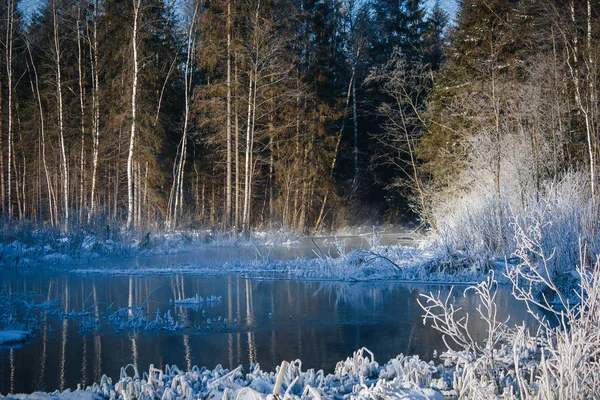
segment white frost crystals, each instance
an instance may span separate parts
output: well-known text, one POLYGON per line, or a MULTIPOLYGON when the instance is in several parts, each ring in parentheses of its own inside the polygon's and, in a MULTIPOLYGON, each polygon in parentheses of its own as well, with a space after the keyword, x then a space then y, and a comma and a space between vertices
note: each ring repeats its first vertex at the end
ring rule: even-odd
MULTIPOLYGON (((100 382, 88 387, 84 390, 60 392, 45 395, 52 399, 86 398, 123 399, 195 399, 199 398, 231 400, 252 399, 405 399, 443 399, 444 397, 434 386, 432 376, 440 374, 440 369, 415 357, 398 356, 382 366, 377 365, 370 351, 364 348, 355 352, 354 356, 340 363, 333 374, 325 375, 322 370, 316 371, 310 369, 302 371, 302 361, 285 362, 273 372, 263 372, 258 364, 252 364, 246 374, 241 366, 230 371, 218 365, 212 370, 195 366, 185 373, 175 366, 166 366, 163 370, 150 365, 149 372, 141 375, 135 366, 131 365, 122 368, 119 380, 114 385, 110 378, 103 376, 100 382), (422 382, 428 382, 431 386, 426 388, 422 386, 422 382)), ((17 395, 13 398, 26 399, 37 399, 37 393, 30 395, 17 395)))
POLYGON ((211 304, 222 303, 222 296, 214 296, 216 295, 207 296, 205 300, 201 295, 196 294, 194 297, 181 299, 177 299, 174 301, 175 305, 180 306, 190 306, 194 307, 202 305, 206 300, 206 303, 211 304))
POLYGON ((369 250, 361 249, 354 250, 339 258, 324 252, 316 252, 317 258, 298 258, 294 260, 277 260, 266 257, 251 260, 245 259, 232 259, 228 261, 198 261, 186 263, 136 268, 121 267, 103 268, 89 267, 71 270, 72 273, 136 276, 152 276, 177 274, 184 275, 210 276, 241 275, 253 278, 290 279, 333 281, 367 281, 392 280, 418 282, 436 282, 445 283, 449 282, 472 283, 485 279, 485 274, 478 264, 473 264, 463 268, 457 268, 457 261, 448 259, 448 255, 431 250, 399 246, 381 246, 369 250))

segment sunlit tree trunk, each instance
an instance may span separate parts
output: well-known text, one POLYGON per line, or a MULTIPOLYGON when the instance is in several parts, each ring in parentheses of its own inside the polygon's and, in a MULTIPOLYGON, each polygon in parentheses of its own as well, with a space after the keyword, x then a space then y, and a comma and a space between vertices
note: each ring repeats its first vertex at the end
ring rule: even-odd
POLYGON ((79 221, 81 224, 83 217, 83 212, 85 204, 84 186, 85 166, 85 113, 83 89, 83 76, 82 59, 83 57, 81 43, 81 4, 79 4, 76 24, 77 36, 77 46, 78 78, 79 92, 80 114, 81 145, 80 158, 79 209, 79 221))
POLYGON ((242 228, 247 231, 249 222, 248 219, 249 195, 250 178, 251 152, 251 137, 252 129, 251 131, 252 111, 253 79, 252 73, 249 80, 248 99, 247 121, 246 132, 246 145, 245 158, 244 181, 244 200, 242 216, 242 228))
POLYGON ((167 227, 176 227, 178 214, 182 214, 184 201, 183 194, 183 187, 185 167, 187 152, 187 136, 190 117, 191 98, 193 79, 193 55, 195 30, 196 18, 198 10, 198 2, 195 6, 193 15, 188 28, 187 37, 187 51, 186 60, 184 68, 184 96, 185 100, 184 115, 184 122, 182 136, 181 140, 179 144, 174 167, 173 182, 170 194, 167 216, 167 227))
MULTIPOLYGON (((239 123, 238 106, 236 100, 235 105, 235 212, 234 223, 236 231, 239 229, 240 219, 240 181, 239 148, 239 123)), ((238 80, 237 57, 234 68, 234 81, 237 89, 238 80)))
POLYGON ((131 125, 127 163, 128 206, 127 213, 127 223, 126 223, 128 230, 132 227, 134 216, 134 184, 133 167, 134 147, 136 131, 137 115, 137 100, 138 78, 139 67, 138 62, 138 21, 140 14, 141 0, 133 0, 133 16, 132 45, 133 67, 132 97, 131 100, 131 125))
POLYGON ((14 0, 8 0, 7 7, 6 36, 6 40, 5 44, 6 54, 7 81, 8 89, 8 100, 7 141, 8 152, 7 167, 7 189, 8 213, 9 217, 12 217, 12 163, 12 145, 13 123, 13 103, 13 61, 12 57, 13 53, 14 14, 15 2, 14 0))
POLYGON ((590 161, 590 173, 592 197, 595 205, 596 200, 595 193, 596 184, 595 167, 595 159, 594 155, 596 151, 597 137, 595 130, 595 109, 596 105, 595 82, 594 58, 592 48, 592 16, 591 1, 587 0, 587 34, 586 49, 588 58, 587 62, 588 96, 588 101, 587 112, 584 113, 586 121, 586 128, 588 144, 588 148, 590 161))
POLYGON ((232 111, 231 102, 232 104, 231 87, 231 0, 227 0, 227 81, 227 95, 226 128, 226 204, 225 229, 227 230, 231 227, 232 209, 232 142, 231 131, 232 125, 231 121, 232 111))
POLYGON ((357 189, 358 183, 359 168, 358 157, 358 126, 357 109, 356 86, 355 71, 356 73, 356 56, 353 50, 352 57, 352 77, 351 81, 352 85, 353 109, 353 124, 354 132, 353 130, 354 148, 354 171, 353 188, 353 192, 357 189))
POLYGON ((61 54, 59 36, 58 13, 56 0, 54 0, 53 3, 54 48, 55 53, 56 71, 57 97, 59 141, 62 175, 63 197, 64 214, 63 217, 63 229, 68 231, 69 223, 69 192, 68 161, 66 155, 66 145, 64 135, 63 108, 62 81, 61 54))
POLYGON ((98 0, 94 0, 93 17, 93 36, 90 42, 90 64, 92 79, 92 96, 93 118, 92 166, 92 173, 90 193, 90 205, 88 215, 88 224, 96 210, 96 188, 99 148, 100 126, 99 88, 98 53, 97 23, 98 15, 98 0))

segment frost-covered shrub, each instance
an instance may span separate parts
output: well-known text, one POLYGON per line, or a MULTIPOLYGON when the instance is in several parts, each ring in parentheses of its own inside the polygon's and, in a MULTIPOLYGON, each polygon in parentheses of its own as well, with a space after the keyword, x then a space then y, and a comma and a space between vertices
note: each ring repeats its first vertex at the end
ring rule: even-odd
POLYGON ((521 393, 534 391, 539 398, 575 399, 600 398, 600 364, 598 360, 600 353, 600 279, 600 259, 591 266, 587 259, 584 247, 580 248, 580 258, 574 272, 578 278, 578 284, 573 288, 562 287, 552 270, 557 265, 552 263, 553 257, 566 262, 570 257, 563 257, 554 250, 550 253, 546 253, 548 244, 545 235, 544 214, 528 215, 528 226, 517 225, 517 256, 521 259, 521 263, 506 273, 513 284, 513 292, 516 298, 525 302, 531 314, 537 318, 542 330, 542 349, 534 380, 528 385, 524 379, 519 382, 521 393))
POLYGON ((475 183, 470 189, 453 198, 438 201, 431 214, 436 226, 436 245, 449 254, 461 250, 474 259, 480 254, 488 255, 496 254, 509 255, 516 249, 515 234, 515 222, 525 230, 531 223, 532 219, 541 223, 542 244, 545 254, 556 253, 550 261, 552 273, 560 273, 574 268, 578 261, 580 242, 585 245, 591 254, 599 251, 599 229, 598 217, 592 205, 589 181, 586 171, 568 171, 559 179, 542 182, 539 193, 534 191, 517 197, 507 189, 500 200, 489 187, 475 183))
MULTIPOLYGON (((581 399, 600 398, 600 308, 600 259, 592 266, 584 244, 577 250, 581 257, 571 268, 576 268, 570 275, 577 277, 575 286, 567 288, 560 285, 562 275, 556 276, 555 268, 566 268, 571 256, 562 256, 553 248, 548 250, 552 243, 561 243, 557 237, 570 233, 559 231, 556 238, 547 232, 553 224, 565 223, 559 229, 577 229, 586 234, 590 216, 577 208, 577 203, 562 200, 570 198, 577 202, 580 188, 578 181, 572 176, 568 181, 560 181, 547 192, 547 197, 538 201, 541 208, 528 212, 514 223, 516 249, 515 254, 521 262, 508 269, 505 275, 513 285, 513 293, 537 319, 539 327, 533 335, 524 325, 510 327, 507 322, 497 320, 495 296, 497 284, 492 274, 488 280, 470 288, 479 296, 481 304, 476 315, 487 324, 487 338, 482 341, 475 340, 470 329, 471 317, 456 306, 451 295, 444 297, 432 294, 423 296, 424 321, 429 321, 435 329, 443 333, 448 350, 441 355, 446 360, 445 369, 453 374, 452 389, 457 398, 581 399), (559 265, 552 260, 561 260, 559 265)), ((574 239, 570 236, 561 238, 566 243, 574 239)))
POLYGON ((501 252, 507 248, 509 244, 507 239, 508 215, 508 208, 506 203, 484 193, 469 192, 450 202, 445 203, 435 211, 434 218, 436 222, 437 245, 450 254, 456 251, 464 251, 468 254, 501 252))
MULTIPOLYGON (((526 208, 528 200, 536 191, 538 174, 549 168, 547 164, 551 158, 540 155, 536 158, 532 152, 530 135, 522 129, 504 127, 499 146, 495 140, 495 133, 486 131, 465 138, 461 146, 470 149, 464 163, 464 168, 452 182, 442 189, 432 187, 428 191, 428 207, 426 215, 438 234, 439 244, 449 252, 459 250, 471 253, 510 253, 514 246, 509 225, 513 218, 512 214, 517 213, 526 208), (497 158, 500 158, 499 171, 497 158), (499 187, 495 187, 498 178, 499 187), (538 160, 536 165, 534 158, 538 160)), ((545 155, 552 150, 543 146, 538 150, 545 155)))
POLYGON ((556 182, 549 182, 545 185, 543 193, 539 198, 530 201, 528 209, 519 215, 515 215, 515 223, 520 225, 525 231, 532 229, 533 225, 540 224, 540 242, 544 254, 553 256, 548 260, 550 265, 550 272, 555 275, 574 269, 580 260, 580 249, 582 245, 593 254, 599 253, 598 242, 598 218, 592 203, 588 175, 582 172, 568 172, 562 179, 556 182))

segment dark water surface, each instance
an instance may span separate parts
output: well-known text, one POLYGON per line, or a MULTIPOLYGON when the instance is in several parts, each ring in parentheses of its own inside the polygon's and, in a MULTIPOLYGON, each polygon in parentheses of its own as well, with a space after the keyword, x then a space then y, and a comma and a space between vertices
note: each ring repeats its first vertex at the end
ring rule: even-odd
MULTIPOLYGON (((117 380, 121 367, 131 363, 137 366, 141 374, 153 363, 157 368, 175 364, 183 369, 195 365, 213 368, 218 364, 230 369, 242 364, 246 370, 250 363, 259 363, 263 370, 271 371, 284 360, 302 359, 303 368, 323 369, 326 373, 333 372, 336 363, 352 355, 353 351, 364 346, 374 352, 376 361, 382 364, 400 353, 418 355, 427 360, 432 358, 434 350, 445 350, 440 334, 422 323, 422 311, 417 302, 420 293, 438 292, 446 295, 451 286, 437 285, 417 285, 391 282, 363 283, 307 282, 275 280, 250 280, 239 277, 157 276, 137 277, 97 275, 81 275, 38 269, 19 270, 10 268, 0 272, 0 286, 9 292, 32 291, 40 294, 46 299, 59 298, 59 308, 65 312, 86 309, 101 317, 101 328, 98 332, 80 332, 81 319, 58 319, 48 315, 48 324, 28 343, 15 347, 0 347, 0 394, 76 388, 78 384, 89 385, 105 374, 117 380), (179 331, 115 331, 106 317, 120 307, 143 305, 147 313, 170 310, 172 315, 186 319, 189 327, 179 331), (204 297, 213 295, 222 297, 222 302, 206 303, 196 309, 176 306, 169 300, 192 297, 197 294, 204 297), (221 322, 205 323, 208 318, 218 321, 219 317, 228 319, 227 327, 221 322)), ((501 287, 497 297, 500 316, 511 315, 512 322, 531 321, 522 305, 512 299, 509 288, 501 287)), ((473 296, 462 297, 463 286, 455 289, 457 303, 475 316, 478 302, 473 296)), ((477 335, 484 336, 484 325, 479 323, 475 328, 477 335)))

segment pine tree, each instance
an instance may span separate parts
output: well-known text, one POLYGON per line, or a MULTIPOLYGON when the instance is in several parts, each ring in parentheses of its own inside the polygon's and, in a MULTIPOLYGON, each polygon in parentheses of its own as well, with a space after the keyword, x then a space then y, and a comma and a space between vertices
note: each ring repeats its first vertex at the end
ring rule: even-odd
POLYGON ((436 0, 426 20, 426 25, 423 37, 424 45, 424 61, 431 66, 432 70, 437 71, 442 63, 444 58, 445 40, 445 31, 447 27, 449 18, 447 13, 443 9, 440 4, 439 0, 436 0))

